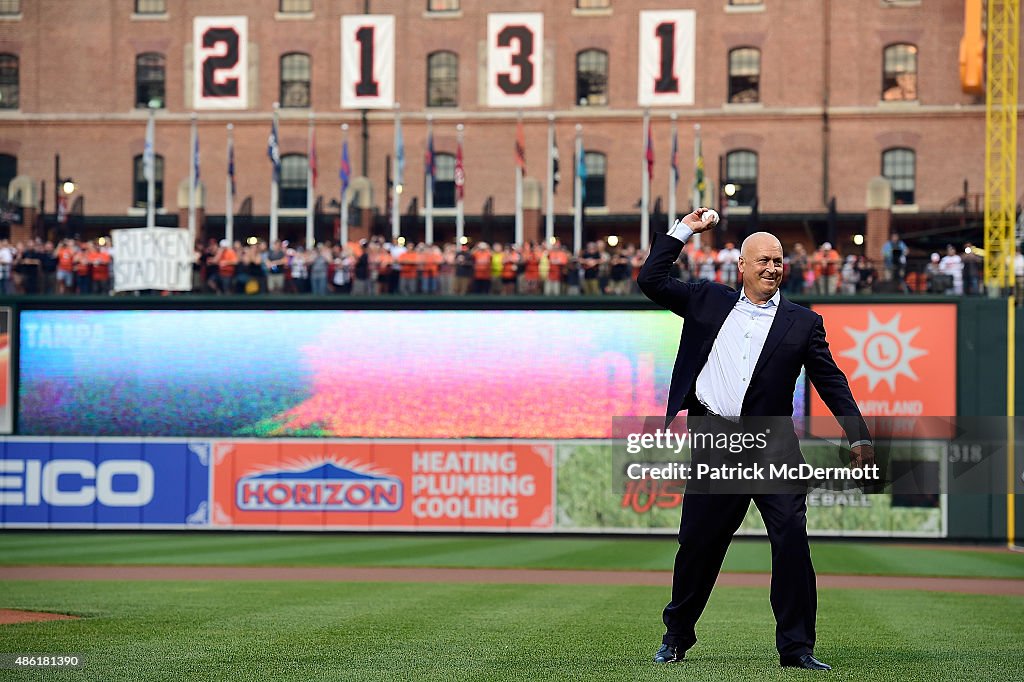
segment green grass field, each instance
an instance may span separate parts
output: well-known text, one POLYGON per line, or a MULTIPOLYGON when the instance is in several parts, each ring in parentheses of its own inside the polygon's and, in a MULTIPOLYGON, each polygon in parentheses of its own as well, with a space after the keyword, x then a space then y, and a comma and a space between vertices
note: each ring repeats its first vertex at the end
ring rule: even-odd
MULTIPOLYGON (((779 669, 774 646, 774 625, 766 589, 717 588, 697 631, 701 641, 681 664, 659 668, 649 661, 662 635, 660 615, 669 587, 307 582, 61 581, 10 581, 0 584, 0 607, 62 612, 83 616, 82 620, 0 626, 0 652, 84 653, 89 666, 79 671, 0 671, 0 680, 803 680, 816 674, 779 669)), ((0 564, 50 564, 384 566, 455 566, 618 569, 669 569, 674 548, 672 538, 642 539, 249 534, 19 533, 0 533, 0 564)), ((837 668, 819 679, 864 681, 1021 680, 1020 647, 1024 638, 1024 598, 927 592, 821 589, 819 595, 817 655, 837 668)), ((1024 578, 1024 555, 865 543, 816 542, 813 549, 817 572, 1024 578)), ((733 543, 726 570, 767 571, 768 549, 764 541, 744 540, 733 543)))
MULTIPOLYGON (((676 546, 674 537, 638 538, 614 538, 404 535, 236 533, 40 533, 17 532, 0 534, 0 565, 76 565, 81 564, 188 565, 377 566, 482 567, 611 570, 670 570, 676 546)), ((941 545, 911 546, 885 543, 818 541, 811 544, 816 570, 819 574, 905 575, 1024 578, 1024 554, 980 550, 943 549, 941 545)), ((770 572, 770 553, 765 539, 737 539, 731 545, 723 571, 770 572)))

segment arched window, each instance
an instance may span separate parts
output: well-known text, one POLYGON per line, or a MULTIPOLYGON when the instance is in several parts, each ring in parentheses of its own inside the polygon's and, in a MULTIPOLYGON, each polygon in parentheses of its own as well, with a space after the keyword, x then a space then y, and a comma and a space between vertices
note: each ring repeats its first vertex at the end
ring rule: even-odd
POLYGON ((760 50, 748 46, 730 50, 728 60, 728 103, 755 103, 760 101, 759 92, 760 68, 760 50))
POLYGON ((913 101, 918 99, 917 92, 917 47, 912 44, 896 44, 885 47, 883 56, 882 101, 913 101))
POLYGON ((456 204, 455 173, 455 155, 444 153, 437 153, 434 157, 435 168, 433 192, 433 207, 438 208, 454 208, 456 204))
MULTIPOLYGON (((135 156, 133 160, 133 205, 138 208, 147 208, 148 184, 144 168, 144 156, 140 154, 135 156)), ((164 159, 162 155, 154 155, 154 197, 155 207, 158 209, 163 207, 164 170, 164 159)))
POLYGON ((726 154, 726 165, 723 191, 725 192, 727 204, 731 207, 744 206, 748 207, 752 206, 757 196, 758 166, 758 156, 756 152, 748 150, 738 150, 726 154))
POLYGON ((427 74, 427 107, 458 107, 458 54, 448 51, 439 51, 428 55, 427 74))
POLYGON ((281 157, 281 173, 279 189, 279 207, 284 208, 306 208, 307 198, 307 185, 308 157, 304 154, 288 154, 281 157))
POLYGON ((584 165, 586 172, 586 176, 584 184, 584 198, 583 203, 584 207, 606 207, 606 180, 607 158, 605 153, 584 151, 584 165))
POLYGON ((19 60, 17 56, 12 54, 0 54, 0 109, 17 109, 19 105, 19 60))
POLYGON ((136 87, 135 108, 165 108, 166 104, 165 97, 166 63, 164 54, 150 52, 137 55, 136 60, 135 81, 136 87))
POLYGON ((280 88, 279 101, 281 107, 292 108, 309 108, 311 104, 310 80, 311 68, 310 55, 303 53, 290 53, 282 56, 280 60, 280 88))
POLYGON ((910 205, 915 203, 915 195, 916 183, 915 179, 916 169, 916 155, 913 149, 906 148, 891 148, 882 152, 882 175, 890 181, 893 193, 893 202, 898 205, 910 205))
POLYGON ((608 53, 598 49, 588 49, 578 53, 576 57, 576 103, 581 106, 608 106, 608 53))

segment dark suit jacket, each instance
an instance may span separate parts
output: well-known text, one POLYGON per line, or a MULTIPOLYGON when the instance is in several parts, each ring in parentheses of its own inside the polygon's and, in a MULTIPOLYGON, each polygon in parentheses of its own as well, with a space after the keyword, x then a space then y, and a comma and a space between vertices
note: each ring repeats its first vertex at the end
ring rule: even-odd
MULTIPOLYGON (((830 410, 839 420, 851 443, 870 437, 846 378, 834 361, 829 349, 821 316, 782 297, 763 349, 750 379, 739 416, 766 416, 785 417, 792 414, 795 386, 802 366, 806 367, 807 375, 830 410)), ((695 388, 697 377, 709 358, 713 343, 741 293, 714 282, 685 283, 670 277, 670 268, 682 250, 682 243, 677 239, 658 233, 638 277, 639 287, 647 297, 684 319, 680 345, 673 371, 666 415, 671 420, 680 410, 697 407, 695 388)))

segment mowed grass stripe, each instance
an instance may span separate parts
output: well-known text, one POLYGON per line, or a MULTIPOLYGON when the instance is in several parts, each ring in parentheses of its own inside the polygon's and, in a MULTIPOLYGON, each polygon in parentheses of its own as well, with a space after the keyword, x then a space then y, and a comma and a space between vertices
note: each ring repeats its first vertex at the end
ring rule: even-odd
MULTIPOLYGON (((668 589, 624 586, 289 583, 17 582, 3 585, 2 606, 73 612, 90 617, 80 621, 3 626, 4 648, 11 651, 78 652, 89 656, 87 669, 46 675, 51 679, 100 680, 240 680, 800 680, 807 674, 779 669, 774 648, 774 625, 766 589, 717 588, 697 631, 701 641, 682 664, 665 669, 648 662, 661 635, 660 614, 668 589)), ((826 590, 820 591, 817 654, 837 667, 829 680, 881 681, 1019 679, 1019 643, 1024 637, 1024 599, 935 593, 826 590)))
MULTIPOLYGON (((247 533, 156 533, 66 532, 32 533, 0 533, 0 565, 72 565, 95 564, 118 565, 161 565, 470 567, 605 570, 670 570, 676 547, 674 536, 647 538, 483 536, 247 533)), ((816 570, 822 574, 909 575, 944 577, 994 577, 1024 579, 1024 554, 986 550, 945 549, 938 545, 907 546, 882 543, 840 541, 816 541, 811 544, 816 570)), ((738 538, 732 544, 723 570, 742 572, 765 572, 771 569, 769 544, 764 539, 738 538)))

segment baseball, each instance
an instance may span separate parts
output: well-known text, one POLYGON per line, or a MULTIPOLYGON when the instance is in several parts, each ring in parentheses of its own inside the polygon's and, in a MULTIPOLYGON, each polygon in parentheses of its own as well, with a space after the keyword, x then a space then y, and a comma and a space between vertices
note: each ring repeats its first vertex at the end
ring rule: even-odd
POLYGON ((702 223, 708 224, 715 225, 719 223, 720 217, 718 213, 713 209, 709 209, 702 214, 702 223))

